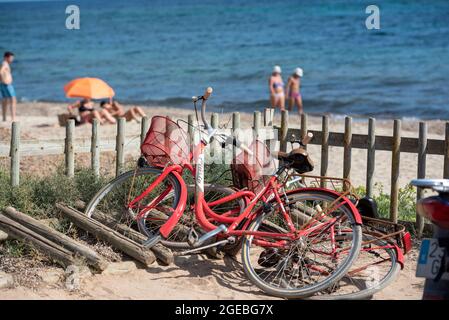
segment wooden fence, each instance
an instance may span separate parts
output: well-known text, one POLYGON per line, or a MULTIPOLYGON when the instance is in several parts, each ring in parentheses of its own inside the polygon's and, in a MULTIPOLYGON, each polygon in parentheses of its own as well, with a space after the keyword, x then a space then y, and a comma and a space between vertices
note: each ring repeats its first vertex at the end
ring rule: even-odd
MULTIPOLYGON (((273 126, 274 113, 272 109, 264 109, 262 125, 262 116, 260 112, 254 112, 252 127, 256 134, 262 127, 273 127, 278 130, 280 149, 285 151, 288 143, 292 136, 303 137, 310 131, 314 136, 310 144, 321 145, 321 176, 327 176, 330 146, 343 147, 343 177, 349 179, 351 174, 352 149, 367 149, 366 182, 367 195, 372 197, 375 168, 376 151, 389 151, 392 155, 391 167, 390 214, 390 220, 396 222, 398 218, 399 185, 398 180, 400 172, 400 156, 402 152, 418 154, 417 169, 417 178, 424 178, 426 174, 426 155, 442 155, 444 159, 444 167, 443 178, 449 178, 449 123, 446 123, 445 140, 427 139, 427 125, 424 121, 419 123, 419 138, 401 137, 401 120, 394 120, 393 136, 376 135, 376 120, 370 117, 367 134, 352 134, 352 117, 345 117, 345 132, 329 132, 329 116, 322 116, 322 130, 308 130, 308 115, 302 115, 300 129, 289 128, 289 118, 288 111, 282 111, 280 127, 273 126)), ((148 129, 149 119, 144 117, 141 125, 140 140, 133 136, 125 136, 125 120, 120 118, 117 124, 117 134, 115 140, 109 139, 100 141, 97 121, 93 121, 91 139, 75 139, 75 126, 73 120, 68 122, 66 129, 66 136, 64 140, 30 141, 24 143, 20 141, 20 128, 19 123, 12 123, 11 140, 10 146, 0 145, 0 156, 10 156, 11 162, 11 185, 18 186, 20 179, 20 155, 65 154, 65 163, 66 173, 69 177, 74 175, 75 161, 75 152, 91 152, 91 167, 98 176, 100 169, 100 151, 116 151, 116 175, 121 174, 124 164, 125 146, 134 148, 137 150, 148 129)), ((232 118, 232 131, 240 129, 240 115, 237 111, 232 118)), ((418 232, 422 230, 425 222, 417 215, 416 220, 418 232)), ((218 127, 218 114, 213 113, 211 119, 212 127, 218 127)), ((417 190, 417 199, 423 196, 422 190, 417 190)), ((192 114, 188 118, 188 123, 193 123, 194 118, 192 114)))

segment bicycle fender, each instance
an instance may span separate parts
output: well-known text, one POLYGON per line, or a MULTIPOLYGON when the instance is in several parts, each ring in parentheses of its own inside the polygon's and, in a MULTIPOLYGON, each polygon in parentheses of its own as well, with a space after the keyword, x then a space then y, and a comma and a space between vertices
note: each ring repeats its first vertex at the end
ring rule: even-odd
POLYGON ((179 173, 175 171, 171 172, 176 178, 180 184, 181 188, 181 194, 180 199, 178 205, 173 213, 170 217, 159 230, 159 232, 162 236, 162 237, 166 239, 174 228, 185 211, 187 199, 187 193, 188 195, 187 187, 184 181, 179 173))

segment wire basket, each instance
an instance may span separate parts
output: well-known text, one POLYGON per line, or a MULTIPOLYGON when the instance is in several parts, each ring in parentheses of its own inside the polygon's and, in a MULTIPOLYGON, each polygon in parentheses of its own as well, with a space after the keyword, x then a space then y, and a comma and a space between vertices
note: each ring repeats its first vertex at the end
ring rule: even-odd
POLYGON ((188 143, 187 134, 178 124, 167 117, 159 116, 154 116, 151 121, 151 124, 146 136, 141 146, 141 150, 142 154, 146 159, 150 165, 158 167, 164 167, 168 164, 172 164, 183 165, 191 160, 190 148, 188 143))
POLYGON ((247 189, 256 193, 262 190, 265 185, 269 180, 269 176, 273 174, 275 170, 275 164, 268 148, 264 143, 256 139, 249 147, 253 154, 252 156, 243 151, 236 155, 231 165, 231 169, 234 186, 240 189, 247 189))

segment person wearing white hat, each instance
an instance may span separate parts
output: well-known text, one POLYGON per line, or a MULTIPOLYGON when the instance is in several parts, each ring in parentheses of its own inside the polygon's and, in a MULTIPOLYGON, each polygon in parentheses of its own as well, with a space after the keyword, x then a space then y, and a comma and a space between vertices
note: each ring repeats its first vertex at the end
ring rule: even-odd
POLYGON ((282 71, 280 66, 276 65, 273 69, 272 73, 269 79, 269 83, 270 99, 272 108, 274 108, 279 107, 281 111, 285 109, 285 107, 284 83, 281 76, 282 71))
POLYGON ((301 93, 300 94, 301 79, 303 76, 303 69, 299 68, 296 68, 291 76, 289 77, 288 82, 286 89, 286 93, 288 101, 288 110, 291 111, 295 105, 297 105, 300 116, 303 112, 303 105, 301 93))

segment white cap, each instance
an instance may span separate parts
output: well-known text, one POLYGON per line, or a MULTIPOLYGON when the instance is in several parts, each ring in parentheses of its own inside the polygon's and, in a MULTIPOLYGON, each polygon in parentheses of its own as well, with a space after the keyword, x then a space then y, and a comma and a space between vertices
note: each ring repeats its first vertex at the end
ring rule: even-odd
POLYGON ((294 71, 294 74, 300 77, 303 77, 303 69, 298 67, 298 69, 297 67, 294 71))
POLYGON ((281 73, 282 71, 280 66, 276 65, 275 65, 272 72, 275 73, 281 73))

